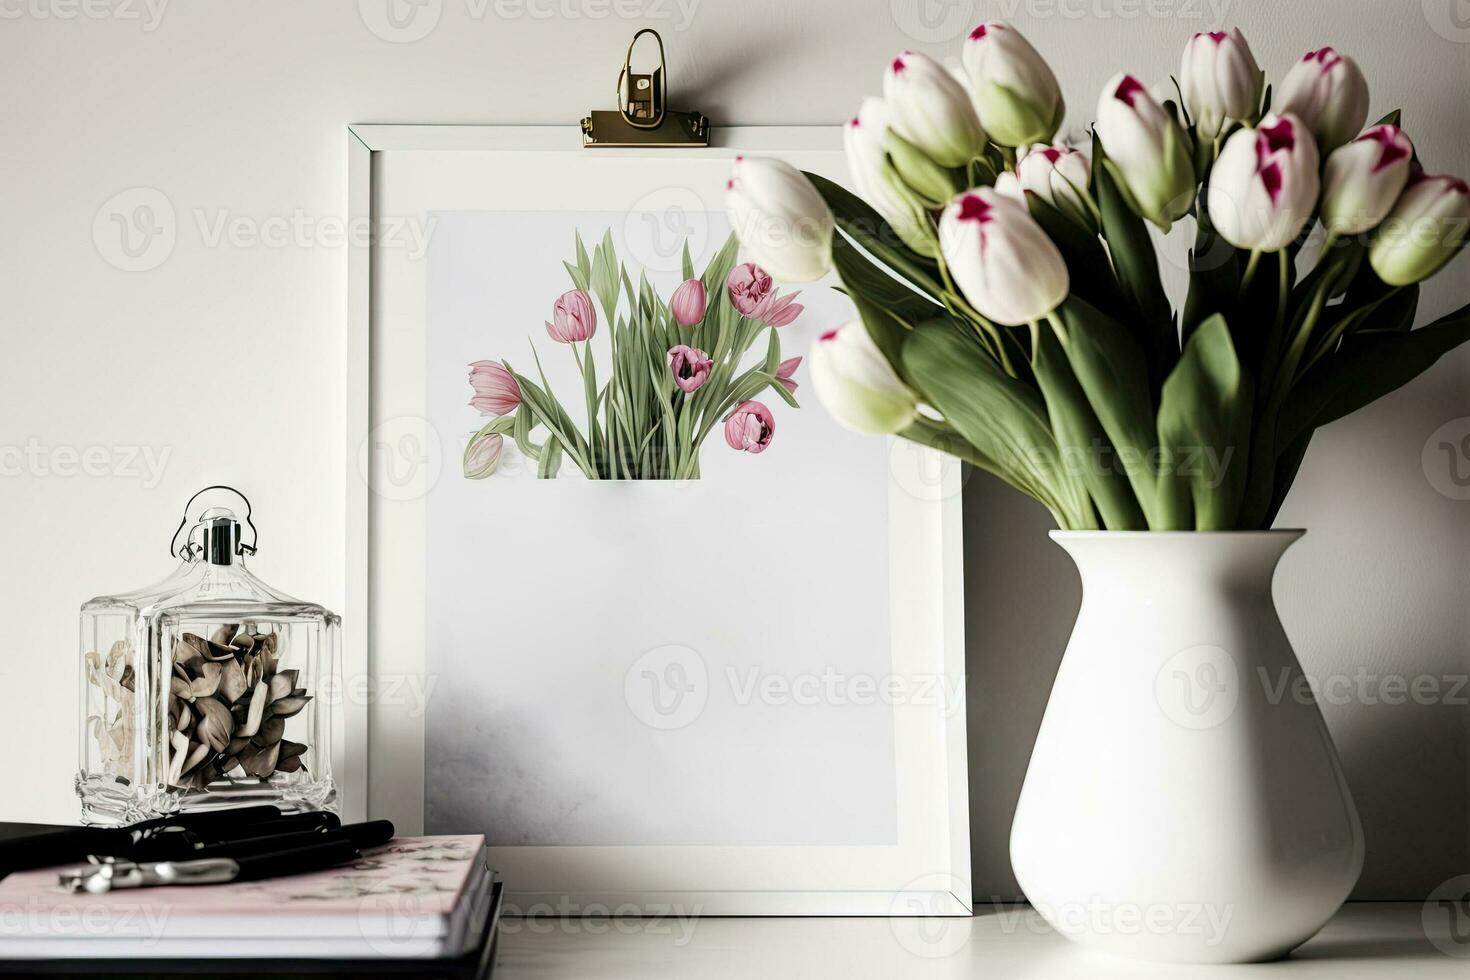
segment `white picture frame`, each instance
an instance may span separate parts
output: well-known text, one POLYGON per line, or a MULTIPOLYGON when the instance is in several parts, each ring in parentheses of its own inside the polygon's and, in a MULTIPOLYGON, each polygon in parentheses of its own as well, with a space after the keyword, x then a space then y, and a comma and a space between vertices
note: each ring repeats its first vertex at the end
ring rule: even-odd
MULTIPOLYGON (((422 384, 422 369, 413 367, 425 331, 421 285, 397 286, 418 274, 404 271, 388 240, 404 221, 432 228, 432 214, 446 208, 506 207, 504 193, 457 193, 500 154, 505 160, 533 158, 547 169, 603 167, 629 181, 630 175, 672 162, 710 172, 741 152, 789 158, 794 163, 845 180, 839 127, 740 127, 714 130, 709 149, 584 149, 576 127, 351 125, 348 133, 350 227, 373 235, 355 234, 349 247, 347 378, 347 595, 343 619, 346 735, 350 751, 342 779, 344 812, 349 819, 392 818, 401 835, 423 831, 426 691, 423 565, 411 559, 426 547, 422 507, 410 493, 388 490, 375 459, 387 425, 403 418, 383 403, 396 399, 400 411, 422 384), (420 371, 401 387, 394 373, 420 371), (397 195, 398 181, 420 190, 397 195), (389 207, 384 203, 410 199, 412 207, 389 207)), ((970 915, 959 462, 913 444, 891 442, 890 583, 893 676, 935 678, 950 696, 892 704, 894 842, 864 846, 572 845, 492 847, 492 864, 505 876, 508 901, 517 907, 695 910, 695 915, 970 915)), ((617 210, 618 194, 597 202, 596 188, 581 187, 568 206, 617 210)), ((694 181, 709 211, 719 210, 721 180, 694 181)), ((458 446, 442 454, 457 468, 458 446)))

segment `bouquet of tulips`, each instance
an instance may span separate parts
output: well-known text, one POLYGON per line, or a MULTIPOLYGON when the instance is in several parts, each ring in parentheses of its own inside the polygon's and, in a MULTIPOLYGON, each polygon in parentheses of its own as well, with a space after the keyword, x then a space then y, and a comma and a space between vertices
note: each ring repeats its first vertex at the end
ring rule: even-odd
POLYGON ((775 160, 737 159, 726 200, 743 245, 783 279, 811 280, 835 267, 862 320, 826 334, 812 350, 812 377, 819 399, 839 422, 861 432, 890 433, 945 450, 998 475, 1047 506, 1062 528, 1221 530, 1270 527, 1316 430, 1404 384, 1470 335, 1470 306, 1414 330, 1419 282, 1441 269, 1466 238, 1470 193, 1464 179, 1427 172, 1393 111, 1367 130, 1368 86, 1357 64, 1329 47, 1313 51, 1292 67, 1273 94, 1240 31, 1196 34, 1185 47, 1179 76, 1161 98, 1128 73, 1109 80, 1099 98, 1089 148, 1052 144, 1065 115, 1061 91, 1048 64, 1013 26, 988 22, 969 34, 960 64, 947 68, 920 53, 902 52, 884 72, 882 99, 868 99, 844 130, 854 193, 775 160), (1193 235, 1187 295, 1176 309, 1165 294, 1151 227, 1193 235))
POLYGON ((539 384, 504 361, 479 360, 470 364, 471 406, 491 418, 466 444, 462 471, 470 479, 486 478, 498 468, 508 434, 527 458, 536 462, 538 478, 556 477, 563 459, 569 457, 587 479, 698 479, 700 446, 719 423, 729 447, 757 455, 770 445, 775 429, 774 414, 755 397, 768 388, 794 408, 797 383, 791 379, 802 358, 781 359, 778 329, 793 322, 803 310, 794 293, 778 294, 770 275, 753 263, 735 264, 738 240, 732 235, 698 278, 685 243, 682 281, 666 304, 641 273, 636 289, 607 232, 590 257, 578 234, 575 261, 564 264, 575 288, 558 298, 545 328, 551 340, 569 347, 582 379, 587 423, 583 431, 557 398, 532 346, 539 384), (594 295, 608 324, 611 372, 600 387, 592 343, 599 322, 594 295), (742 370, 742 360, 763 332, 769 334, 763 359, 742 370))

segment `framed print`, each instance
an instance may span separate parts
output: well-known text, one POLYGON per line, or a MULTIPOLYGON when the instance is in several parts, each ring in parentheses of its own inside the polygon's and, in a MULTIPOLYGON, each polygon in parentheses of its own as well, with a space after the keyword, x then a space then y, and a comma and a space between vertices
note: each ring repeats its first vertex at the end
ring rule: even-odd
POLYGON ((969 914, 959 462, 927 449, 843 431, 814 402, 801 358, 815 337, 855 315, 838 290, 770 280, 739 251, 720 203, 733 156, 767 154, 842 181, 847 176, 837 128, 737 128, 714 132, 710 149, 583 149, 576 128, 353 126, 349 134, 352 225, 370 219, 372 238, 353 248, 348 359, 351 552, 349 582, 348 672, 370 677, 372 694, 353 719, 368 744, 365 810, 409 833, 485 833, 512 904, 651 909, 673 905, 705 914, 969 914))

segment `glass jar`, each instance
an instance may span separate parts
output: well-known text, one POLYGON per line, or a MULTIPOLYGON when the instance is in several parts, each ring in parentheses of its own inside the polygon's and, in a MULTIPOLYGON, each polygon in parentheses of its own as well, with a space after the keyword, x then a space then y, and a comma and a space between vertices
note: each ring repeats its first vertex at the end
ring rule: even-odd
POLYGON ((246 558, 255 554, 257 536, 247 499, 229 487, 209 487, 191 497, 169 551, 182 562, 166 579, 140 590, 95 598, 81 606, 82 728, 79 771, 76 782, 84 824, 128 823, 176 812, 270 803, 287 812, 336 808, 337 794, 331 771, 331 699, 320 695, 338 688, 340 619, 324 607, 287 596, 264 583, 246 567, 246 558), (234 511, 223 507, 206 508, 191 520, 190 510, 203 495, 226 490, 243 500, 251 541, 246 543, 234 511))

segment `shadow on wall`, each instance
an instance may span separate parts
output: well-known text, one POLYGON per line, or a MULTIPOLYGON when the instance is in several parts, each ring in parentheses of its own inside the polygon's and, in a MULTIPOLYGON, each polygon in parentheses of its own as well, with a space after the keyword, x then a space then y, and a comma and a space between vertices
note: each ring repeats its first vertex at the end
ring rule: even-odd
POLYGON ((973 893, 977 913, 997 903, 1023 898, 1010 864, 1008 841, 1012 820, 1041 719, 1082 598, 1081 582, 1072 560, 1046 536, 1056 525, 1044 507, 984 471, 969 470, 963 495, 969 787, 973 893))

